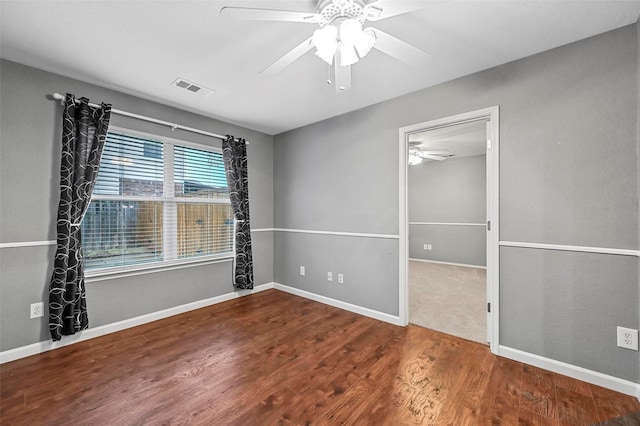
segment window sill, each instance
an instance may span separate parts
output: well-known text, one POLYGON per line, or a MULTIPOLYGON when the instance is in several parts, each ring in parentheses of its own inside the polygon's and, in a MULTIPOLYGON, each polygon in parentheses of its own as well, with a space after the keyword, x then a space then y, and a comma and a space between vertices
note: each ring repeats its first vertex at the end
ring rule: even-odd
POLYGON ((112 268, 85 272, 85 282, 94 282, 106 280, 115 279, 160 272, 206 265, 233 261, 233 254, 229 253, 224 255, 195 259, 191 259, 166 262, 130 267, 126 269, 120 268, 112 268))

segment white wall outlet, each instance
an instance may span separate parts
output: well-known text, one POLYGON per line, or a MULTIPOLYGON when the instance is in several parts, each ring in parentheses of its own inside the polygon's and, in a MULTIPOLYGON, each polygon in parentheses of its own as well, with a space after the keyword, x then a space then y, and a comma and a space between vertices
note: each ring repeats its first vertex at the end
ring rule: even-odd
POLYGON ((42 317, 44 316, 44 302, 40 302, 36 303, 32 303, 30 306, 30 318, 32 319, 42 317))
POLYGON ((432 250, 432 245, 430 244, 424 244, 424 250, 432 250))
POLYGON ((333 281, 333 279, 332 272, 328 272, 327 275, 327 280, 329 281, 333 281))
POLYGON ((638 351, 638 330, 627 328, 617 326, 617 346, 620 347, 633 350, 638 351))
POLYGON ((299 274, 302 276, 305 276, 306 273, 305 266, 300 266, 299 270, 299 274))
POLYGON ((338 283, 344 283, 344 277, 342 273, 339 273, 338 276, 338 283))

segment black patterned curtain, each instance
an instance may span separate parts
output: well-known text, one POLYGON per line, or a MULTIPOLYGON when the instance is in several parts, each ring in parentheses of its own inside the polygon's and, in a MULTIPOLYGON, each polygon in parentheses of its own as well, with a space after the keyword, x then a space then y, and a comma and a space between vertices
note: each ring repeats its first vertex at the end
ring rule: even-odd
POLYGON ((222 144, 223 156, 230 198, 234 214, 234 288, 239 289, 253 289, 253 267, 250 230, 248 180, 247 164, 246 141, 228 135, 222 144))
POLYGON ((49 327, 53 341, 60 340, 63 335, 71 335, 88 327, 80 223, 89 204, 98 171, 110 118, 111 106, 103 103, 100 108, 90 106, 87 98, 81 98, 77 104, 74 95, 66 94, 63 117, 62 151, 60 175, 60 197, 57 220, 57 248, 49 291, 49 327))

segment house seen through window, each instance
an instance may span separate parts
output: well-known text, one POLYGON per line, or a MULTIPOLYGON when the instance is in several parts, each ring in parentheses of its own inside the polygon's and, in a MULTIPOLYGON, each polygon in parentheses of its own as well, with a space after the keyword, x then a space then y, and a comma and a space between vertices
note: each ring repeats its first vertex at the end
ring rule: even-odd
POLYGON ((91 201, 82 223, 82 241, 86 270, 123 269, 205 259, 230 255, 232 250, 233 215, 231 210, 221 150, 212 148, 196 147, 173 140, 168 141, 109 131, 91 201))

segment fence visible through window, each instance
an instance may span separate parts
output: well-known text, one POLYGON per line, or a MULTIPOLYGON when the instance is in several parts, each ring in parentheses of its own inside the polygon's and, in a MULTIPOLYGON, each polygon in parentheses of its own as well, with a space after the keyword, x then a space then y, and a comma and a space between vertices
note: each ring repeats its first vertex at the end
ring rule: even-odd
POLYGON ((222 156, 219 151, 182 146, 175 139, 169 142, 114 132, 109 132, 92 200, 82 224, 82 236, 86 270, 121 268, 144 264, 222 255, 232 252, 233 216, 229 200, 222 156))

